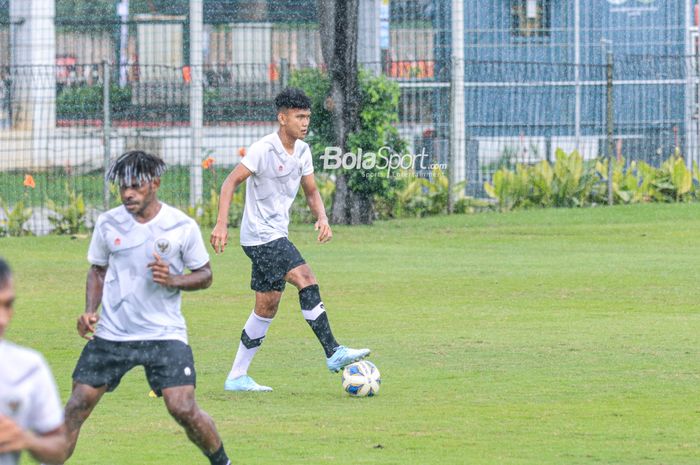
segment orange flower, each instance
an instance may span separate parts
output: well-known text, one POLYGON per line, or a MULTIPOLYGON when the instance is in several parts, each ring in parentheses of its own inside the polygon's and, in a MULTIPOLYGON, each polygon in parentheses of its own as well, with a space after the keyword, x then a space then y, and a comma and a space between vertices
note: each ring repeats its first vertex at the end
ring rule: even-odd
POLYGON ((244 157, 246 154, 246 148, 244 147, 240 147, 238 151, 238 155, 241 157, 244 157))
POLYGON ((35 188, 36 186, 33 176, 29 174, 26 174, 24 180, 23 185, 26 187, 35 188))
POLYGON ((202 168, 206 169, 210 169, 213 164, 215 163, 215 159, 211 157, 207 157, 202 163, 202 168))

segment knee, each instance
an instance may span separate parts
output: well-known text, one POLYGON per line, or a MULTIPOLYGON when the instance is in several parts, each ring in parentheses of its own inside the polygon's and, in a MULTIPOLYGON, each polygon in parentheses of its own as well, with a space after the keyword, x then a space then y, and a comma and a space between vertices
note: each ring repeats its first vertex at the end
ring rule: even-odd
POLYGON ((179 423, 186 423, 194 418, 199 410, 194 399, 180 398, 182 397, 175 399, 166 399, 166 406, 171 416, 179 423))
POLYGON ((300 273, 295 279, 293 283, 298 290, 301 290, 309 286, 317 285, 317 281, 315 276, 312 271, 309 269, 300 273))
POLYGON ((94 404, 93 400, 77 392, 72 394, 65 407, 65 415, 67 423, 72 424, 78 423, 78 425, 85 420, 91 411, 94 404))
POLYGON ((269 302, 261 304, 256 305, 255 313, 259 316, 265 318, 274 318, 278 310, 279 305, 279 301, 274 302, 269 302))

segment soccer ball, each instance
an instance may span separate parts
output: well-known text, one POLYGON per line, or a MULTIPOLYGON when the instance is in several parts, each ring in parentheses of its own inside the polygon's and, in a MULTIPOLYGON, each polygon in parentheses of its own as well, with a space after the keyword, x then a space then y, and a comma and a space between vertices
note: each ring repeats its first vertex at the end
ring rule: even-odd
POLYGON ((364 360, 349 365, 344 368, 342 376, 342 381, 343 389, 352 396, 357 397, 373 396, 377 394, 380 388, 381 380, 379 371, 375 365, 371 362, 364 360))

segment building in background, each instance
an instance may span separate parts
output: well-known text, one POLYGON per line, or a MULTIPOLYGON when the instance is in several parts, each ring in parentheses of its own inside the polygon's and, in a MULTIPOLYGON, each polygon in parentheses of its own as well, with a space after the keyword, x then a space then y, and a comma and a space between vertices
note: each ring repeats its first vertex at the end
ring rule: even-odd
MULTIPOLYGON (((606 110, 605 66, 607 52, 611 52, 614 62, 614 105, 616 146, 619 155, 654 162, 669 155, 677 147, 697 161, 697 115, 694 55, 698 52, 691 46, 694 6, 690 0, 465 0, 465 78, 467 137, 476 144, 480 163, 503 163, 512 158, 534 161, 551 157, 555 148, 578 149, 588 158, 605 154, 606 110)), ((449 39, 443 38, 441 59, 449 60, 449 39)))

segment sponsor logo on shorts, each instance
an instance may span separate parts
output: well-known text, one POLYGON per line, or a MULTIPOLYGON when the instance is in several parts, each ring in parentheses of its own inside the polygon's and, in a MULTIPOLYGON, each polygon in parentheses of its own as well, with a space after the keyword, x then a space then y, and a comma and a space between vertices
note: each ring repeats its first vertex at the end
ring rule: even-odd
POLYGON ((185 367, 184 370, 184 374, 187 376, 191 376, 192 372, 193 371, 189 368, 191 367, 185 367))

